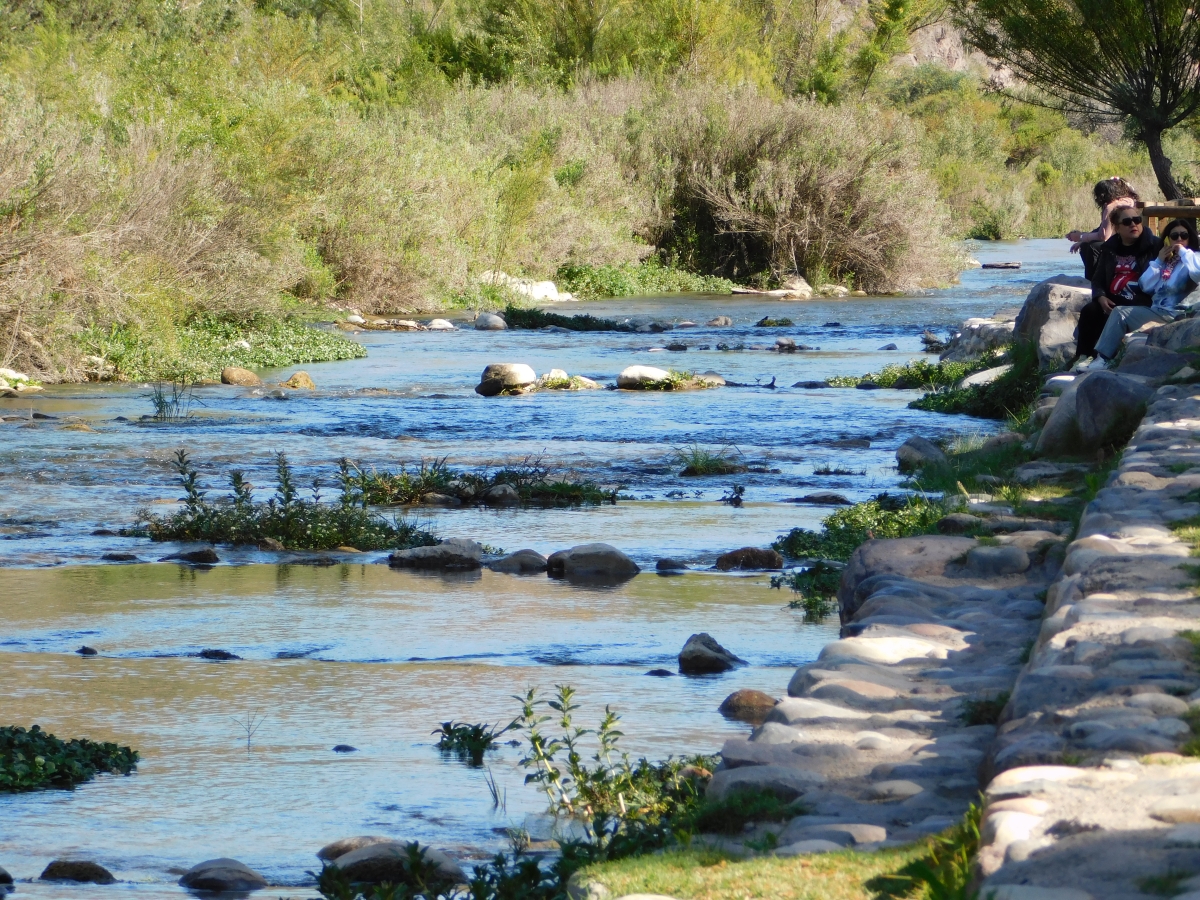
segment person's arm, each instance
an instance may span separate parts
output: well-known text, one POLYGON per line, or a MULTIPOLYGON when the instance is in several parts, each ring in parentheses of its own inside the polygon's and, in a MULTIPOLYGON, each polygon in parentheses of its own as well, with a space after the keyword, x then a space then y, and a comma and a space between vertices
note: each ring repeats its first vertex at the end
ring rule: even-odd
POLYGON ((1200 253, 1183 246, 1178 247, 1180 265, 1186 269, 1189 277, 1193 282, 1200 283, 1200 253))
POLYGON ((1138 283, 1140 288, 1145 292, 1152 295, 1162 284, 1162 262, 1156 258, 1150 262, 1148 266, 1139 279, 1138 283))

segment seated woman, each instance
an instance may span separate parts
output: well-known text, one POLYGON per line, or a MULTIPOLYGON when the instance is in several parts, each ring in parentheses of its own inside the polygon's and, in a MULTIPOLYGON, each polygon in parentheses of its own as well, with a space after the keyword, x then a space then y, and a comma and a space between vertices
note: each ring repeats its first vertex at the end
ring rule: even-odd
POLYGON ((1134 187, 1122 178, 1114 176, 1099 182, 1093 187, 1093 197, 1096 204, 1102 211, 1100 226, 1092 231, 1084 233, 1077 230, 1067 233, 1066 238, 1072 241, 1071 252, 1080 254, 1084 267, 1084 277, 1091 281, 1102 244, 1114 235, 1110 222, 1110 215, 1114 209, 1122 206, 1133 207, 1140 198, 1134 187))
POLYGON ((1120 349, 1124 335, 1152 322, 1162 324, 1173 320, 1181 314, 1180 303, 1200 282, 1200 248, 1193 222, 1186 219, 1174 219, 1165 228, 1163 246, 1157 257, 1151 261, 1139 278, 1139 288, 1151 296, 1151 306, 1117 306, 1113 310, 1096 345, 1097 357, 1103 365, 1112 360, 1120 349))
POLYGON ((1116 233, 1102 245, 1092 279, 1092 300, 1081 310, 1076 331, 1076 356, 1095 356, 1095 347, 1111 311, 1118 306, 1151 306, 1151 297, 1139 286, 1139 278, 1160 250, 1161 242, 1155 235, 1143 228, 1143 218, 1137 209, 1117 206, 1110 213, 1109 220, 1116 233))

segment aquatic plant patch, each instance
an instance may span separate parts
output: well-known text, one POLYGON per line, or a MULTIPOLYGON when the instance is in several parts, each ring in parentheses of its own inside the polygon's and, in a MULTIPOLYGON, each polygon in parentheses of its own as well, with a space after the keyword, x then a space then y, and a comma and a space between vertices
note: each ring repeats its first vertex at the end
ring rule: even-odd
POLYGON ((288 549, 323 550, 349 546, 359 550, 402 549, 438 543, 434 535, 412 523, 399 518, 387 519, 368 509, 369 502, 359 489, 348 460, 342 460, 338 475, 340 491, 337 503, 322 502, 319 479, 313 481, 311 499, 302 499, 285 454, 276 454, 276 495, 265 502, 255 501, 243 473, 235 470, 229 474, 230 496, 219 502, 208 500, 198 473, 184 449, 176 452, 175 466, 185 493, 182 509, 165 517, 141 511, 136 525, 126 533, 144 535, 156 541, 200 541, 240 545, 274 541, 288 549))
POLYGON ((103 773, 127 775, 136 769, 140 754, 131 748, 108 742, 96 742, 86 739, 63 740, 43 730, 36 724, 27 729, 19 726, 0 726, 0 793, 13 793, 49 788, 73 790, 76 785, 84 783, 103 773))
POLYGON ((831 387, 856 387, 862 383, 870 383, 882 388, 930 390, 952 386, 971 374, 1000 364, 994 354, 989 354, 976 362, 954 362, 950 361, 933 363, 923 359, 917 359, 901 364, 891 364, 876 372, 870 372, 862 376, 833 376, 826 380, 831 387))
POLYGON ((438 736, 437 748, 445 755, 454 755, 467 760, 470 764, 477 767, 482 765, 484 753, 497 747, 499 738, 513 728, 513 722, 506 726, 490 725, 484 723, 470 724, 451 721, 441 723, 440 728, 432 733, 438 736))
POLYGON ((676 450, 676 463, 684 466, 679 475, 689 477, 740 474, 748 471, 748 467, 737 459, 737 452, 735 448, 726 447, 714 452, 694 444, 690 447, 676 450))
POLYGON ((794 609, 803 609, 807 622, 818 622, 830 615, 837 609, 836 596, 842 573, 842 569, 823 560, 818 560, 806 569, 772 576, 770 582, 771 588, 779 589, 786 585, 797 597, 788 603, 788 607, 794 609))
POLYGON ((772 546, 786 557, 794 559, 824 559, 845 562, 859 545, 872 538, 896 538, 935 533, 937 522, 946 515, 948 509, 944 502, 919 495, 897 497, 884 493, 870 500, 838 510, 824 519, 820 531, 797 528, 778 538, 772 546))
POLYGON ((509 328, 534 330, 552 326, 563 328, 573 331, 598 331, 631 332, 635 331, 635 327, 627 322, 595 317, 589 314, 566 316, 537 309, 520 307, 510 305, 505 308, 503 316, 509 328))
POLYGON ((102 359, 106 377, 123 380, 178 381, 187 383, 205 380, 218 380, 223 367, 265 368, 286 366, 296 363, 321 362, 362 358, 368 354, 363 346, 341 335, 324 331, 299 317, 259 318, 243 321, 203 315, 167 331, 153 332, 130 326, 114 326, 107 330, 89 328, 77 337, 85 352, 102 359))
POLYGON ((941 413, 960 414, 992 419, 1008 419, 1021 424, 1028 419, 1030 409, 1037 398, 1047 373, 1040 370, 1036 346, 1028 342, 1019 342, 1010 346, 1008 360, 1013 367, 990 383, 965 387, 935 390, 908 404, 910 408, 941 413))
POLYGON ((495 469, 472 472, 450 468, 445 457, 410 469, 404 466, 399 472, 353 470, 358 492, 372 505, 405 505, 419 503, 432 495, 451 497, 465 503, 487 502, 489 491, 500 486, 512 487, 521 506, 564 507, 616 504, 619 489, 606 488, 590 480, 574 478, 570 473, 558 474, 539 457, 530 456, 521 462, 495 469))

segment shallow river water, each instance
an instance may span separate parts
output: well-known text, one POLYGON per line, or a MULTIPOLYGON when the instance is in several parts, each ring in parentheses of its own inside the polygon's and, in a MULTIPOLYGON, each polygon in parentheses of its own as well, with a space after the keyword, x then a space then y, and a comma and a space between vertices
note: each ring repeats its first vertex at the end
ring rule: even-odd
MULTIPOLYGON (((370 351, 365 360, 303 366, 320 388, 281 400, 239 387, 198 388, 191 420, 176 424, 142 424, 150 405, 145 385, 68 385, 20 400, 0 400, 0 416, 55 416, 0 422, 0 724, 38 724, 60 735, 121 741, 143 754, 136 776, 100 778, 74 791, 0 796, 0 863, 19 879, 33 878, 54 857, 76 856, 104 863, 137 897, 176 896, 178 870, 213 856, 236 856, 301 898, 319 846, 337 838, 370 832, 420 840, 476 859, 504 846, 503 828, 526 823, 544 804, 522 781, 518 749, 506 746, 487 759, 507 802, 495 808, 482 771, 438 755, 430 732, 443 720, 507 722, 519 709, 512 695, 567 682, 579 690, 588 726, 611 704, 623 715, 624 745, 635 757, 711 751, 745 727, 716 714, 722 697, 741 686, 782 694, 792 670, 836 636, 836 624, 806 625, 762 575, 657 577, 652 563, 665 554, 704 568, 723 550, 768 543, 793 526, 814 527, 831 509, 783 502, 822 489, 860 500, 895 485, 894 450, 909 435, 993 431, 997 424, 907 410, 914 392, 790 388, 794 382, 865 372, 919 355, 922 328, 943 332, 966 318, 1019 304, 1032 284, 1058 271, 1077 272, 1063 242, 1032 241, 976 247, 979 260, 1022 260, 1021 271, 968 270, 959 286, 917 297, 786 303, 758 298, 677 296, 581 304, 559 311, 697 321, 729 314, 733 329, 692 328, 659 335, 518 332, 366 333, 354 336, 370 351), (592 588, 491 573, 441 578, 391 571, 382 553, 339 556, 330 568, 280 564, 268 553, 220 550, 224 563, 208 571, 154 561, 178 547, 104 534, 131 523, 139 506, 168 511, 180 495, 168 462, 176 447, 188 448, 216 492, 229 468, 242 468, 255 485, 270 486, 273 452, 286 451, 303 483, 332 477, 339 457, 390 470, 442 457, 459 466, 499 465, 536 454, 555 466, 623 489, 618 505, 570 511, 457 509, 421 513, 439 534, 546 553, 586 541, 608 541, 629 553, 648 571, 618 588, 592 588), (732 381, 779 386, 666 394, 601 391, 484 399, 472 392, 484 365, 504 360, 611 381, 630 364, 718 371, 732 381), (648 677, 651 668, 670 668, 686 637, 706 630, 750 664, 732 674, 704 678, 648 677), (699 479, 681 478, 675 452, 693 444, 736 449, 770 473, 699 479), (793 355, 698 348, 719 343, 769 347, 779 335, 820 349, 793 355), (242 661, 208 662, 187 655, 211 646, 233 651, 242 661), (741 510, 716 501, 734 482, 747 489, 741 510), (145 564, 99 565, 102 554, 136 552, 145 564), (765 315, 792 317, 793 327, 760 330, 753 323, 765 315), (826 464, 865 473, 852 476, 814 475, 826 464), (656 351, 670 339, 689 344, 687 353, 656 351), (88 660, 72 653, 83 642, 101 651, 88 660), (262 718, 247 750, 246 717, 262 718), (836 442, 864 439, 871 445, 850 450, 836 442), (334 744, 353 744, 356 753, 334 754, 334 744)), ((99 890, 23 883, 19 896, 96 896, 99 890)))

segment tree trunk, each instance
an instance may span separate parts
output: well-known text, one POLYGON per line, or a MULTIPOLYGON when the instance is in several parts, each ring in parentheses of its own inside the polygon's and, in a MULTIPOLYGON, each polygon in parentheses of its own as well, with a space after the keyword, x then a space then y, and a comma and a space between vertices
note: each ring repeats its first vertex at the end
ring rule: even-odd
POLYGON ((1162 130, 1148 127, 1142 130, 1142 138, 1147 148, 1152 166, 1161 191, 1167 200, 1176 200, 1181 198, 1182 194, 1172 174, 1172 160, 1165 155, 1162 144, 1162 130))

